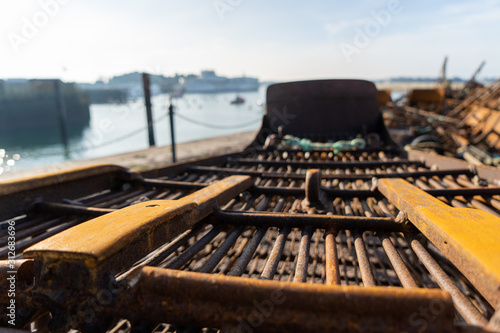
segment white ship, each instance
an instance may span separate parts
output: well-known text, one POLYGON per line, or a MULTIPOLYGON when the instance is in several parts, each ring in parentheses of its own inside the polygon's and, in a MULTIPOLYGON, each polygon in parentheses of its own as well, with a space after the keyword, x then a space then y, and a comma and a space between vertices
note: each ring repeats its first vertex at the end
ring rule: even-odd
POLYGON ((257 78, 246 77, 226 78, 228 77, 217 76, 214 71, 210 70, 200 72, 202 77, 190 78, 186 78, 182 86, 186 93, 207 93, 230 92, 254 91, 258 90, 259 82, 257 78))

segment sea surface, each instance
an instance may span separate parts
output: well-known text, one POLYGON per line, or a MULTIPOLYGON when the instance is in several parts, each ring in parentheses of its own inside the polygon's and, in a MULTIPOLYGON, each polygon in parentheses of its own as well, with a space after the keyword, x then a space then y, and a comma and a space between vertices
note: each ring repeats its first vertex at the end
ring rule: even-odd
MULTIPOLYGON (((65 151, 60 131, 28 131, 14 135, 0 134, 0 178, 4 173, 72 160, 95 158, 145 149, 149 147, 146 113, 143 98, 123 104, 96 104, 90 106, 91 121, 89 126, 83 129, 70 130, 68 147, 65 151)), ((245 104, 234 105, 229 103, 237 97, 236 93, 202 94, 186 94, 181 98, 173 98, 175 116, 174 121, 176 143, 181 143, 258 129, 264 110, 266 86, 261 86, 258 91, 237 93, 245 99, 245 104)), ((169 97, 166 93, 152 98, 156 146, 170 145, 170 123, 168 115, 169 97)))

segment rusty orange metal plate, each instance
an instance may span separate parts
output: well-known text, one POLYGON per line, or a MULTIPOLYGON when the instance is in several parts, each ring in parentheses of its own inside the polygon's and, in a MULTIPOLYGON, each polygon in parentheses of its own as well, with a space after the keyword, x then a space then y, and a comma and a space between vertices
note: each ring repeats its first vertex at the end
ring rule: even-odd
POLYGON ((414 318, 419 318, 421 311, 433 311, 433 320, 426 325, 428 331, 453 332, 454 309, 449 294, 438 289, 406 289, 402 288, 323 285, 243 278, 173 270, 151 267, 139 267, 128 278, 130 292, 120 302, 123 308, 133 317, 155 321, 166 320, 170 322, 199 324, 223 328, 223 332, 244 331, 249 324, 260 332, 290 332, 294 331, 309 332, 341 331, 362 332, 391 332, 414 331, 417 325, 414 318), (253 318, 263 315, 258 326, 253 324, 253 318))

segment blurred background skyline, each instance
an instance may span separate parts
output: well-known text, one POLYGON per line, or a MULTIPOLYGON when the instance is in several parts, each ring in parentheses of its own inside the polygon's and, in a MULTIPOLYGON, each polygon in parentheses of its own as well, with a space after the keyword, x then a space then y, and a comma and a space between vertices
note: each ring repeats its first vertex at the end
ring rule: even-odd
POLYGON ((65 81, 90 82, 133 71, 167 75, 197 73, 204 69, 214 69, 222 75, 233 76, 247 75, 257 77, 262 81, 282 81, 325 78, 360 78, 372 80, 400 76, 437 76, 445 56, 449 57, 448 76, 469 77, 483 60, 487 62, 479 78, 500 76, 499 46, 496 25, 500 20, 500 0, 460 1, 428 1, 400 0, 335 2, 323 0, 307 1, 249 1, 245 0, 175 1, 129 1, 28 0, 24 1, 4 1, 0 3, 0 16, 2 59, 0 66, 0 78, 60 78, 65 81))

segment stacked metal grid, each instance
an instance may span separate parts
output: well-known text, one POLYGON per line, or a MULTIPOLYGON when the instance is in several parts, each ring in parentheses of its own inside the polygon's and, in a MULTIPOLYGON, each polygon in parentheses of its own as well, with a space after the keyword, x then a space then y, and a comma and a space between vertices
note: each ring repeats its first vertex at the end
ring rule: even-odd
MULTIPOLYGON (((372 147, 335 153, 327 149, 298 150, 275 144, 259 145, 258 141, 241 153, 158 169, 138 175, 117 167, 101 166, 3 185, 1 212, 3 239, 7 239, 9 221, 15 221, 18 253, 37 242, 27 251, 15 261, 19 275, 17 293, 19 328, 29 323, 38 330, 123 331, 185 332, 196 331, 316 331, 321 330, 374 331, 428 330, 441 331, 492 331, 498 328, 499 283, 496 269, 498 246, 490 246, 496 241, 500 210, 500 190, 493 182, 499 178, 495 169, 465 167, 457 161, 442 160, 424 155, 407 157, 381 129, 378 133, 381 140, 372 147), (484 244, 485 249, 477 249, 476 244, 484 244)), ((8 275, 8 262, 4 262, 2 272, 8 275)), ((7 304, 6 294, 2 293, 0 303, 7 304)))

